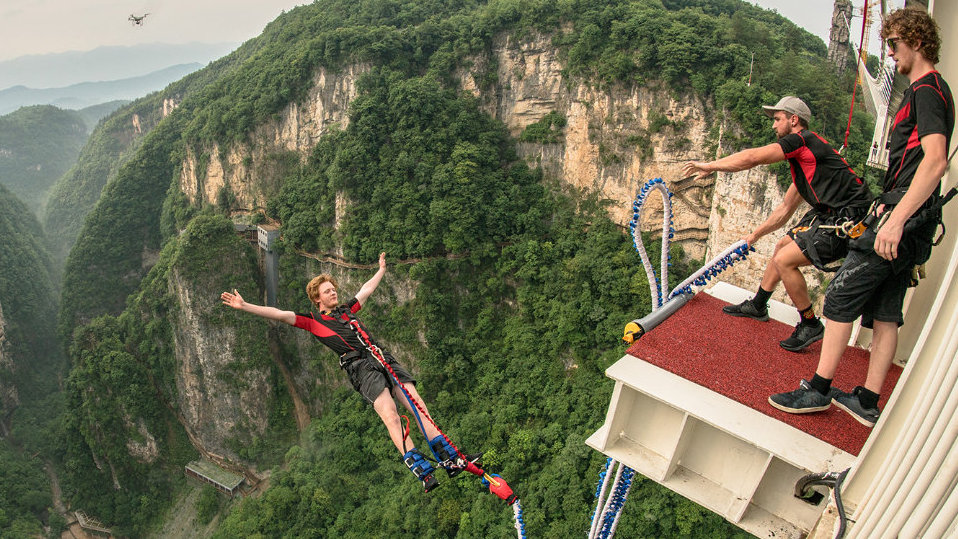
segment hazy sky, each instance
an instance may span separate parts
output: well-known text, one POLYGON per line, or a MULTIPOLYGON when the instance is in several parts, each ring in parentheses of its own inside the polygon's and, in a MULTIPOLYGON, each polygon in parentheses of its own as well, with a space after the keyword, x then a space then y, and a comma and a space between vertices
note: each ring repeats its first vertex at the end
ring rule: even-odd
MULTIPOLYGON (((0 0, 0 34, 2 41, 0 61, 25 55, 88 50, 107 45, 132 45, 148 43, 242 42, 259 34, 265 25, 283 11, 310 2, 306 0, 0 0), (126 19, 132 14, 140 15, 150 13, 142 26, 134 26, 126 19)), ((827 42, 833 0, 749 0, 763 7, 772 8, 827 42)), ((864 0, 852 0, 856 6, 864 0)))
POLYGON ((150 43, 229 42, 239 43, 260 34, 265 25, 283 11, 310 2, 306 0, 0 0, 0 61, 26 55, 88 50, 107 45, 125 46, 150 43), (142 26, 135 26, 126 19, 132 14, 140 15, 150 13, 142 26))

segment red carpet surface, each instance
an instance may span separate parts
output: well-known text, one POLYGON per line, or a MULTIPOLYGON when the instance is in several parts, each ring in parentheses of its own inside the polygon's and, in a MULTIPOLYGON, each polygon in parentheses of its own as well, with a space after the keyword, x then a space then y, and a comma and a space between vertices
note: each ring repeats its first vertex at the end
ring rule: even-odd
MULTIPOLYGON (((772 407, 767 400, 771 394, 797 389, 801 378, 810 380, 814 373, 821 348, 819 341, 801 353, 787 352, 777 342, 788 337, 794 328, 773 320, 766 322, 726 315, 720 311, 727 303, 701 292, 671 317, 630 346, 627 353, 698 384, 814 436, 853 455, 858 455, 871 431, 834 405, 827 411, 808 414, 789 414, 772 407)), ((868 364, 867 350, 848 347, 833 382, 834 386, 846 391, 864 383, 868 364)), ((901 368, 893 365, 886 379, 878 407, 882 410, 901 373, 901 368)))

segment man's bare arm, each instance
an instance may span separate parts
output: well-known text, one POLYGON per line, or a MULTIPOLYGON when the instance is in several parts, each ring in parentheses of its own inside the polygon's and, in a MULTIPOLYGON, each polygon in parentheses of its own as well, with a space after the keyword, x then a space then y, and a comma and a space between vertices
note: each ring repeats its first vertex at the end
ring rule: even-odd
POLYGON ((232 293, 224 291, 221 295, 221 299, 224 305, 269 319, 286 323, 290 325, 294 325, 297 317, 293 311, 285 311, 272 307, 257 305, 245 302, 240 294, 234 289, 232 293))
POLYGON ((768 218, 749 235, 744 238, 748 245, 752 245, 763 236, 780 228, 791 218, 798 206, 803 201, 794 184, 789 187, 786 193, 782 203, 772 211, 768 218))
POLYGON ((379 269, 373 277, 364 284, 355 296, 361 305, 365 305, 366 301, 371 294, 375 291, 386 272, 385 252, 381 252, 379 259, 379 269))
POLYGON ((683 176, 695 175, 703 178, 716 171, 729 172, 735 172, 749 169, 762 164, 771 164, 785 160, 785 154, 780 144, 772 143, 765 146, 741 151, 711 162, 689 162, 683 168, 683 176))

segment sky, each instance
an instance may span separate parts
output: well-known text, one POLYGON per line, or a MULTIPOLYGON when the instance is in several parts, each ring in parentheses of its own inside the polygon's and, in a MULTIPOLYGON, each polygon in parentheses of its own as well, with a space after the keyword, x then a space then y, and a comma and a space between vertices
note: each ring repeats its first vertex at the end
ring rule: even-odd
MULTIPOLYGON (((310 1, 304 0, 3 0, 0 4, 0 34, 3 38, 0 50, 0 61, 28 55, 91 50, 101 46, 125 46, 150 43, 207 43, 242 42, 258 35, 266 25, 283 11, 310 1), (127 20, 131 14, 139 15, 149 13, 142 26, 136 26, 127 20)), ((777 11, 827 42, 833 0, 748 0, 753 3, 777 11)), ((853 0, 854 5, 860 5, 864 0, 853 0)))
POLYGON ((1 0, 0 5, 0 61, 28 55, 90 50, 103 46, 127 46, 151 43, 240 43, 260 34, 265 26, 283 12, 310 0, 1 0), (149 12, 142 26, 134 26, 127 18, 133 14, 139 16, 149 12))

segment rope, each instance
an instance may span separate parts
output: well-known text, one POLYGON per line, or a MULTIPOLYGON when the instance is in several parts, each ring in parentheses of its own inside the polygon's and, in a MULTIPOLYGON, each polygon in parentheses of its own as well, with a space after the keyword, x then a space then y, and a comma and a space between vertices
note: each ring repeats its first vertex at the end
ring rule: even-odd
POLYGON ((517 535, 518 539, 526 539, 522 509, 520 503, 517 498, 513 504, 514 520, 515 524, 514 525, 517 531, 517 535))
MULTIPOLYGON (((708 262, 668 293, 668 267, 670 243, 674 236, 671 202, 672 195, 661 178, 655 178, 647 182, 639 191, 633 204, 633 217, 629 225, 634 244, 648 276, 654 312, 663 306, 663 301, 682 293, 692 293, 692 286, 704 286, 706 282, 740 260, 746 257, 751 249, 744 240, 738 241, 708 262), (641 220, 642 208, 649 193, 657 189, 663 197, 663 213, 661 269, 662 280, 658 281, 637 229, 641 220)), ((636 471, 608 457, 605 465, 599 476, 599 483, 596 490, 596 508, 592 516, 588 539, 608 539, 614 535, 636 471), (606 500, 606 490, 609 484, 610 471, 615 468, 615 477, 606 500)))
POLYGON ((672 195, 661 178, 655 178, 648 181, 638 192, 632 206, 633 216, 629 226, 634 245, 639 254, 646 272, 650 289, 653 309, 659 308, 665 300, 665 295, 668 285, 668 269, 670 257, 668 246, 674 236, 673 218, 671 202, 672 195), (640 226, 643 206, 647 197, 653 190, 659 191, 662 197, 663 208, 662 242, 663 248, 660 259, 660 267, 661 281, 664 285, 660 285, 645 249, 641 236, 640 226))
MULTIPOLYGON (((356 318, 349 317, 349 325, 361 340, 366 348, 388 372, 412 407, 414 415, 424 435, 426 435, 420 412, 439 433, 460 458, 468 462, 468 459, 439 427, 418 401, 414 399, 383 356, 380 348, 374 344, 368 334, 364 331, 356 318)), ((526 539, 522 509, 518 497, 512 503, 514 515, 514 525, 517 531, 518 539, 526 539)), ((481 474, 476 474, 489 480, 493 480, 484 471, 480 470, 481 474)), ((434 450, 433 455, 439 460, 434 450)), ((407 420, 407 435, 408 433, 408 418, 407 420)))
POLYGON ((861 74, 859 68, 862 58, 862 50, 866 35, 866 28, 868 17, 868 0, 865 0, 863 10, 863 16, 861 36, 856 64, 856 82, 852 92, 852 100, 849 112, 847 124, 842 149, 844 149, 847 145, 854 108, 857 88, 861 80, 861 74))

